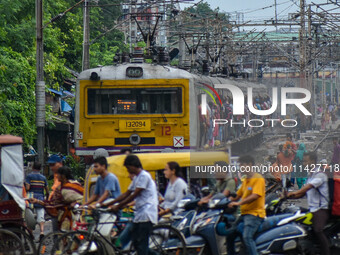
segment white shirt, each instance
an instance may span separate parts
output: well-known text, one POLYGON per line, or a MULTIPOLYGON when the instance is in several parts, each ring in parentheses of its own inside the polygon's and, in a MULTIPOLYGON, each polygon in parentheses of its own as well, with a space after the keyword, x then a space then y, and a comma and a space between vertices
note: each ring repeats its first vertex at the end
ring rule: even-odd
POLYGON ((177 178, 174 183, 169 182, 165 192, 164 201, 161 205, 164 209, 169 209, 174 213, 176 213, 178 203, 187 193, 187 185, 185 181, 181 178, 177 178))
POLYGON ((329 201, 328 181, 327 176, 324 172, 319 172, 319 169, 314 169, 312 170, 316 172, 311 173, 308 177, 307 184, 311 184, 314 188, 311 189, 307 191, 307 199, 309 207, 310 212, 315 212, 320 209, 328 209, 329 201))
POLYGON ((128 190, 133 192, 135 189, 139 188, 143 189, 139 195, 135 199, 136 204, 135 205, 135 209, 136 209, 134 218, 133 222, 137 223, 146 222, 151 222, 157 225, 158 217, 158 201, 156 185, 151 176, 146 170, 142 170, 133 180, 128 189, 128 190))

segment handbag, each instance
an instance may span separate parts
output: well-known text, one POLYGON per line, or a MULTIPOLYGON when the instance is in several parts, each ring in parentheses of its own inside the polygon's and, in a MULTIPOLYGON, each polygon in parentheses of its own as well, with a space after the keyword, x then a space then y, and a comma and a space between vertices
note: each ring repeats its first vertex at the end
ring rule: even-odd
POLYGON ((32 209, 30 208, 26 208, 25 213, 25 221, 29 229, 34 230, 35 230, 36 224, 37 223, 32 209))

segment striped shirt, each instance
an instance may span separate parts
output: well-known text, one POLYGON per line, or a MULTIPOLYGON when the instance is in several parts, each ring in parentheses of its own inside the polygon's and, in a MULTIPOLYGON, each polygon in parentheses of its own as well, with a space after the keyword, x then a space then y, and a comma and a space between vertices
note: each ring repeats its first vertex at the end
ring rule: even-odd
MULTIPOLYGON (((45 176, 36 171, 33 171, 31 174, 27 175, 26 179, 26 183, 30 185, 30 187, 29 192, 33 192, 34 198, 41 200, 45 199, 44 198, 44 190, 46 186, 47 188, 47 180, 45 176)), ((40 207, 37 205, 35 205, 35 207, 40 207)))

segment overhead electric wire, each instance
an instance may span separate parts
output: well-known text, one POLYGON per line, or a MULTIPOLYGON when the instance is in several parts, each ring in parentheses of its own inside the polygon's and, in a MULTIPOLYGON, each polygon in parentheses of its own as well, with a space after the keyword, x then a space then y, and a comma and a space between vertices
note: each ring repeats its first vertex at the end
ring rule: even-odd
MULTIPOLYGON (((268 6, 267 6, 253 10, 249 11, 241 12, 245 14, 259 11, 274 7, 275 7, 275 4, 273 4, 268 6)), ((276 4, 276 6, 282 5, 291 2, 289 1, 291 0, 280 3, 276 4)))
POLYGON ((50 24, 58 20, 63 17, 66 13, 70 11, 85 1, 86 0, 82 0, 78 2, 74 5, 65 11, 61 13, 60 13, 56 16, 54 17, 48 22, 43 26, 43 29, 49 25, 50 24))

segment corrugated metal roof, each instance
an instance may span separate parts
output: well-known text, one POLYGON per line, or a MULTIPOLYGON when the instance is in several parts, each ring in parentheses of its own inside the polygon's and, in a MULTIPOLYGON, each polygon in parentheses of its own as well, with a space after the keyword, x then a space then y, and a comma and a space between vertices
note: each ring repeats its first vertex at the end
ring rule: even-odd
POLYGON ((72 111, 72 107, 66 102, 67 101, 61 100, 61 111, 64 112, 68 112, 72 111))
POLYGON ((62 93, 64 97, 75 97, 75 95, 70 92, 66 90, 63 90, 62 93))
POLYGON ((53 93, 58 95, 62 96, 62 92, 49 88, 48 90, 53 93))

